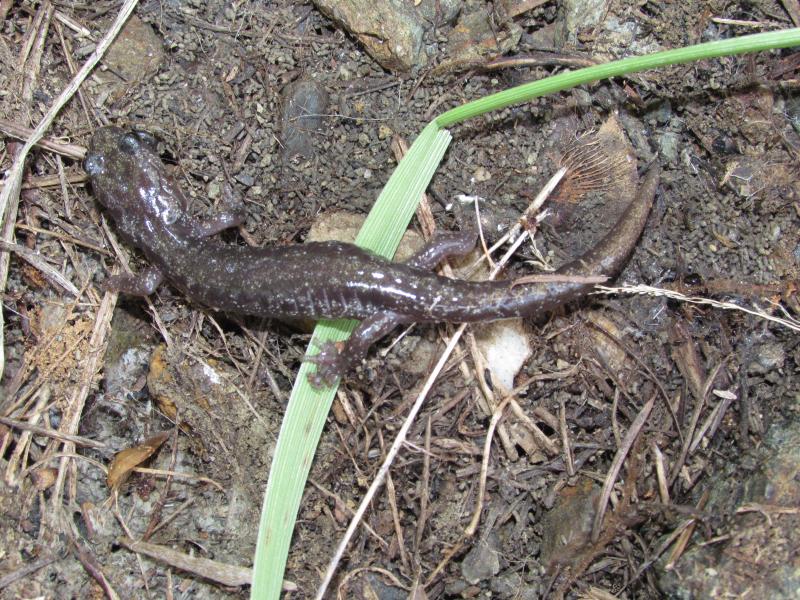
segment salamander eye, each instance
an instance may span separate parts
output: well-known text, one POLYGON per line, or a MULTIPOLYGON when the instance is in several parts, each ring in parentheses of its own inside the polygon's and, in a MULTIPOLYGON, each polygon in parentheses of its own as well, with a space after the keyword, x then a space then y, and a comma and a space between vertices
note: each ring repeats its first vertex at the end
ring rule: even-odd
POLYGON ((101 155, 92 153, 87 155, 83 164, 84 169, 90 177, 95 177, 103 173, 104 169, 104 157, 101 155))
POLYGON ((136 134, 131 132, 126 134, 120 138, 119 144, 119 148, 125 153, 130 154, 134 153, 140 148, 141 144, 139 139, 136 134))
POLYGON ((158 143, 155 137, 149 133, 145 131, 139 130, 135 130, 131 133, 136 136, 140 142, 144 145, 149 149, 155 152, 157 149, 158 143))

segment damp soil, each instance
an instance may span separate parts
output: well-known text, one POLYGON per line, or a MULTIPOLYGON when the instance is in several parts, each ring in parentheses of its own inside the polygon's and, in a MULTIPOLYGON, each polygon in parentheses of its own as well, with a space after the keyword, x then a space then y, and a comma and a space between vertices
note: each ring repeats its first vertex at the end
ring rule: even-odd
MULTIPOLYGON (((427 598, 504 598, 577 597, 597 589, 623 597, 658 598, 667 592, 657 564, 688 518, 696 518, 692 546, 729 536, 734 507, 708 512, 704 499, 719 477, 735 489, 756 467, 767 432, 797 419, 800 403, 798 332, 761 316, 654 296, 599 296, 524 324, 533 352, 515 379, 514 405, 493 445, 477 534, 462 540, 479 495, 483 446, 491 415, 481 408, 486 392, 465 349, 439 379, 391 472, 392 486, 379 494, 347 551, 336 581, 344 598, 406 598, 414 581, 425 583, 427 598), (638 414, 654 399, 653 407, 620 471, 599 537, 589 537, 601 487, 638 414), (537 443, 533 425, 551 444, 537 443)), ((0 430, 0 579, 0 598, 101 598, 112 587, 121 598, 247 598, 248 586, 225 586, 129 550, 125 537, 234 565, 251 566, 262 495, 286 403, 308 339, 308 324, 269 322, 205 310, 165 285, 149 300, 121 296, 110 306, 101 284, 124 256, 135 272, 147 266, 133 248, 112 244, 113 228, 92 196, 77 158, 38 148, 29 160, 13 238, 78 288, 77 300, 14 252, 3 297, 5 351, 0 430), (125 449, 137 450, 144 466, 183 475, 131 472, 110 490, 103 468, 125 449), (29 430, 31 425, 81 436, 75 448, 29 430), (163 431, 171 433, 151 449, 144 442, 163 431)), ((265 245, 303 243, 313 224, 368 211, 396 164, 392 139, 412 140, 430 119, 448 107, 557 71, 552 60, 448 72, 389 73, 354 40, 308 4, 280 1, 230 4, 214 2, 141 2, 119 48, 58 117, 47 137, 84 146, 93 128, 108 123, 151 132, 198 215, 212 215, 233 198, 248 214, 242 228, 222 234, 229 243, 265 245)), ((509 108, 452 128, 453 141, 428 190, 437 228, 472 226, 472 208, 454 210, 464 196, 479 196, 486 235, 514 223, 555 169, 572 141, 614 119, 623 131, 640 170, 656 160, 663 168, 656 202, 637 250, 619 280, 745 306, 782 319, 798 316, 796 284, 800 267, 797 54, 785 51, 704 62, 616 79, 509 108)), ((416 327, 388 354, 376 351, 346 380, 324 432, 302 502, 285 575, 297 598, 311 598, 355 507, 367 489, 449 327, 416 327)), ((39 6, 24 2, 8 7, 0 36, 4 171, 19 148, 8 126, 33 127, 94 46, 70 25, 85 25, 96 42, 116 15, 117 3, 56 3, 37 58, 18 67, 38 22, 39 6)), ((712 18, 742 19, 770 28, 791 26, 779 3, 766 2, 612 3, 605 18, 633 25, 632 49, 670 48, 751 31, 712 18)), ((556 197, 531 246, 519 255, 517 269, 564 262, 606 233, 628 198, 614 197, 612 185, 576 186, 556 197)), ((552 2, 513 17, 524 33, 512 56, 609 58, 609 38, 586 29, 566 49, 553 46, 552 30, 562 17, 552 2)), ((796 531, 796 512, 773 513, 774 527, 796 531)), ((777 545, 796 561, 797 539, 777 545)))

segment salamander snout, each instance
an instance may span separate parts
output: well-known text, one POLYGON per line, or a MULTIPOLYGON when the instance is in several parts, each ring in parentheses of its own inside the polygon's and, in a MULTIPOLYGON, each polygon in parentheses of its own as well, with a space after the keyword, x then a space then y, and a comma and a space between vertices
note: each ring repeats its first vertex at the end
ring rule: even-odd
POLYGON ((84 160, 83 167, 87 174, 91 177, 96 177, 104 173, 105 165, 105 161, 102 155, 95 153, 89 153, 84 160))

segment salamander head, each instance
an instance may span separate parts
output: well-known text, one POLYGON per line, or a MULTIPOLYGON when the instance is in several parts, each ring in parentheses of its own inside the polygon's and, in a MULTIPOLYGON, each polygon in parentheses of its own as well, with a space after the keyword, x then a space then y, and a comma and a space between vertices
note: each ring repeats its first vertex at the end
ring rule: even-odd
POLYGON ((145 132, 129 131, 116 127, 104 127, 95 131, 91 139, 88 153, 84 161, 84 168, 89 176, 96 197, 112 214, 117 224, 124 228, 124 221, 137 218, 156 220, 167 226, 175 222, 183 211, 183 197, 172 184, 158 155, 154 138, 145 132))

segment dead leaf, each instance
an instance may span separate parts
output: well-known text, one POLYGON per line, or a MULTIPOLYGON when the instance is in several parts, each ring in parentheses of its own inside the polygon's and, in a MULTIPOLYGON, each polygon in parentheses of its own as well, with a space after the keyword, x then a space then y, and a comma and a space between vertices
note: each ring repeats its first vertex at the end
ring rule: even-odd
POLYGON ((169 419, 175 421, 177 414, 177 408, 175 403, 171 396, 171 392, 175 386, 175 381, 168 367, 166 357, 166 346, 162 344, 155 348, 152 355, 147 376, 147 382, 151 395, 164 415, 169 419))
POLYGON ((154 454, 163 443, 170 435, 170 431, 164 431, 149 438, 139 445, 134 447, 123 450, 116 454, 109 468, 107 478, 107 485, 113 489, 118 489, 121 485, 129 476, 133 469, 137 467, 154 454))

